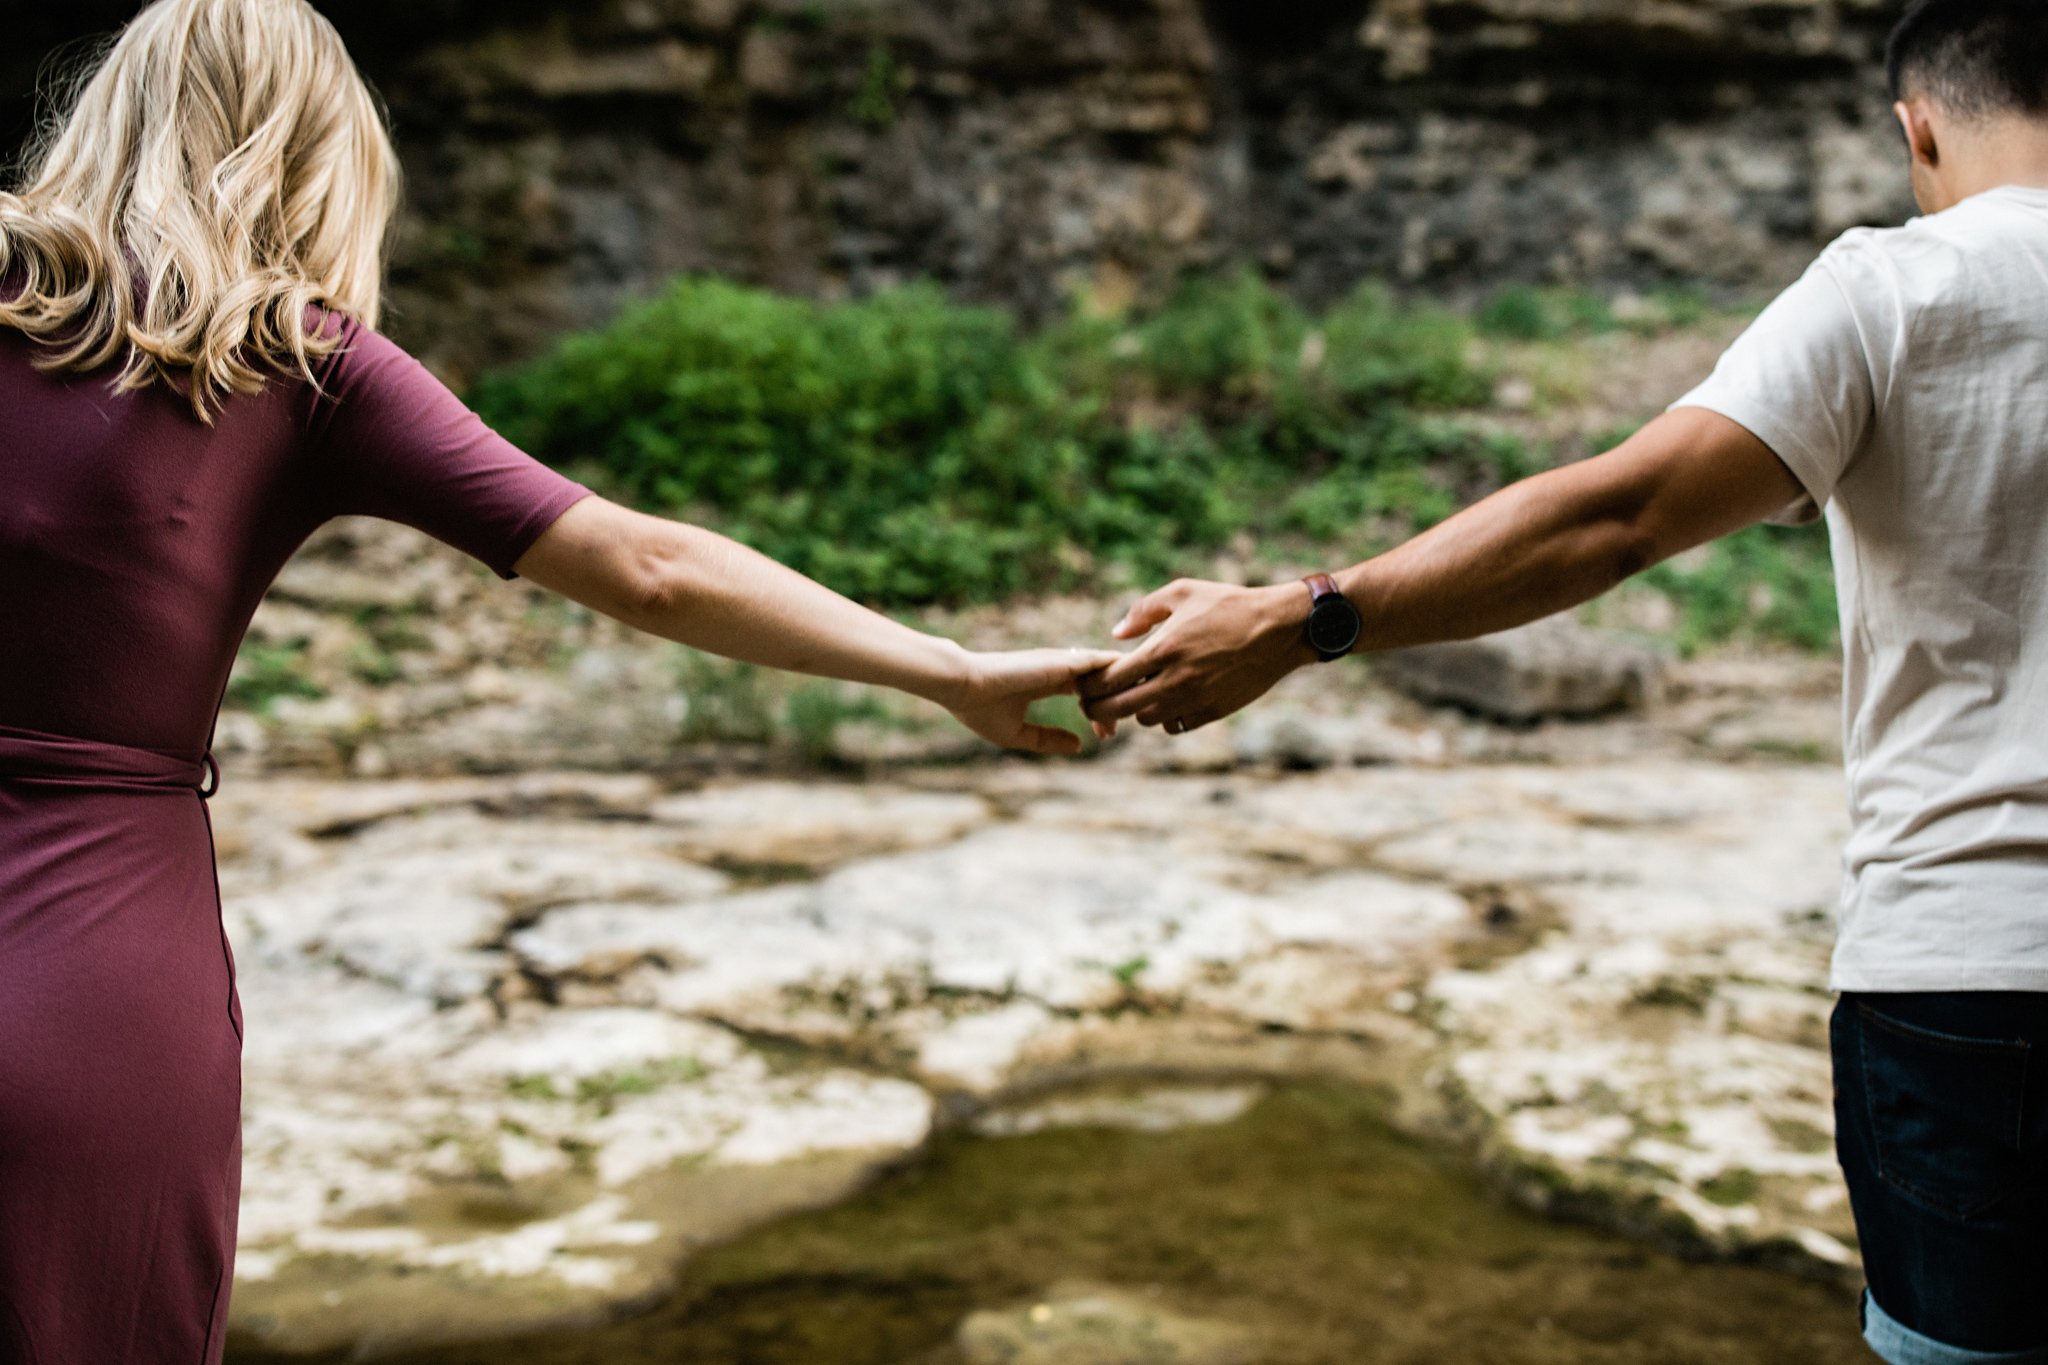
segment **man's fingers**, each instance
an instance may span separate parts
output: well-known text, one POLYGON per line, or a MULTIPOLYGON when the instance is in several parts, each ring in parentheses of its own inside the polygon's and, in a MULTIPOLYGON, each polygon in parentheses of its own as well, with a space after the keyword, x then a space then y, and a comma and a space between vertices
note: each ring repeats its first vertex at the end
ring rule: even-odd
POLYGON ((1091 721, 1111 725, 1120 720, 1132 717, 1157 700, 1166 691, 1166 682, 1156 679, 1091 702, 1085 707, 1085 713, 1091 721))
POLYGON ((1120 657, 1104 669, 1085 678, 1082 683, 1082 695, 1091 698, 1107 697, 1133 687, 1159 671, 1162 665, 1160 657, 1163 647, 1159 640, 1154 640, 1134 651, 1120 657))
POLYGON ((1066 651, 1070 673, 1076 677, 1104 669, 1120 661, 1124 656, 1121 651, 1089 648, 1074 648, 1066 651))
POLYGON ((1119 639, 1133 639, 1145 635, 1169 618, 1186 595, 1188 587, 1186 580, 1179 580, 1141 598, 1111 630, 1112 637, 1119 639))
POLYGON ((1179 724, 1207 712, 1199 697, 1187 685, 1159 689, 1146 705, 1132 717, 1141 725, 1172 727, 1173 733, 1180 733, 1179 724))
POLYGON ((1123 656, 1119 651, 1079 648, 1062 651, 1049 651, 1053 656, 1050 661, 1046 695, 1073 694, 1079 693, 1081 679, 1089 675, 1098 674, 1121 660, 1123 656))

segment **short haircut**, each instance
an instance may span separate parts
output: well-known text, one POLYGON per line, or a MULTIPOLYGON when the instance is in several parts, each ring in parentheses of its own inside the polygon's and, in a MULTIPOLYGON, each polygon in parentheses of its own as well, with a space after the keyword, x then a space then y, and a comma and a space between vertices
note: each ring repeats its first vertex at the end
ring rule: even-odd
POLYGON ((1891 35, 1887 49, 1887 75, 1893 100, 1923 94, 1954 114, 1973 118, 2001 114, 2048 115, 2048 0, 1913 0, 1891 35))

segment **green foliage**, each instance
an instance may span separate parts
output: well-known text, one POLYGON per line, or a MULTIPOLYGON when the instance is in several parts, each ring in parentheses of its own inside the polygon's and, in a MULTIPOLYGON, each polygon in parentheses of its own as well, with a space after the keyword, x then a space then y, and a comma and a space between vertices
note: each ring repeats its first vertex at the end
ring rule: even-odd
POLYGON ((1517 340, 1532 341, 1553 339, 1564 334, 1565 324, 1543 292, 1531 286, 1515 285, 1498 290, 1481 308, 1477 319, 1481 330, 1491 335, 1517 340))
MULTIPOLYGON (((1515 285, 1501 288, 1480 309, 1476 317, 1480 330, 1488 335, 1526 342, 1558 340, 1570 336, 1599 335, 1615 331, 1624 325, 1610 302, 1602 296, 1582 290, 1515 285)), ((1653 330, 1665 321, 1661 308, 1653 301, 1639 308, 1636 321, 1653 330)))
POLYGON ((1026 713, 1028 723, 1066 730, 1081 739, 1084 750, 1093 750, 1098 742, 1077 698, 1069 696, 1046 698, 1033 704, 1026 713))
POLYGON ((1490 400, 1492 378, 1469 361, 1472 325, 1460 317, 1438 309, 1396 306, 1382 288, 1367 284, 1330 312, 1323 320, 1325 382, 1352 405, 1398 400, 1428 409, 1452 409, 1479 406, 1490 400))
POLYGON ((1199 392, 1222 398, 1270 398, 1274 389, 1299 367, 1295 363, 1310 329, 1309 320, 1295 303, 1249 272, 1189 282, 1158 313, 1135 328, 1122 351, 1135 351, 1141 369, 1161 390, 1184 393, 1199 392))
POLYGON ((403 669, 395 655, 373 641, 363 640, 355 643, 349 652, 348 667, 352 676, 373 686, 387 686, 403 678, 403 669))
POLYGON ((507 1093, 515 1098, 533 1101, 554 1102, 572 1098, 580 1103, 593 1106, 602 1114, 609 1114, 620 1097, 644 1095, 670 1085, 694 1083, 704 1078, 708 1071, 698 1057, 677 1056, 654 1060, 641 1067, 599 1073, 577 1078, 573 1095, 565 1095, 549 1076, 536 1074, 510 1077, 506 1084, 507 1093))
POLYGON ((1708 317, 1712 309, 1706 294, 1696 287, 1673 287, 1657 291, 1651 298, 1653 313, 1660 316, 1668 326, 1680 328, 1697 325, 1708 317))
POLYGON ((1663 288, 1644 298, 1631 298, 1625 311, 1620 303, 1581 289, 1512 285, 1498 290, 1481 305, 1475 319, 1480 332, 1488 336, 1519 342, 1545 342, 1577 337, 1601 335, 1625 329, 1639 334, 1651 334, 1698 325, 1712 313, 1712 305, 1704 291, 1690 288, 1663 288))
MULTIPOLYGON (((978 600, 1088 583, 1109 563, 1146 576, 1172 571, 1244 530, 1285 529, 1274 516, 1291 490, 1318 479, 1396 473, 1376 502, 1450 447, 1476 450, 1475 439, 1418 414, 1483 401, 1490 386, 1465 360, 1470 327, 1445 314, 1399 308, 1378 291, 1362 291, 1317 322, 1252 274, 1192 283, 1154 315, 1126 324, 1076 318, 1029 338, 997 310, 954 305, 928 286, 831 306, 693 278, 603 330, 571 338, 541 363, 485 381, 476 398, 485 415, 515 440, 559 463, 592 462, 606 488, 641 503, 700 518, 804 572, 868 601, 902 604, 978 600)), ((1446 493, 1433 493, 1420 510, 1427 521, 1447 512, 1446 493)))
POLYGON ((1725 1207, 1734 1207, 1754 1203, 1762 1191, 1762 1182, 1756 1172, 1743 1168, 1731 1168, 1717 1174, 1701 1184, 1700 1193, 1712 1203, 1725 1207))
MULTIPOLYGON (((1502 290, 1472 319, 1399 302, 1366 286, 1318 317, 1249 271, 1189 281, 1155 310, 1124 318, 1075 314, 1031 335, 998 310, 952 303, 933 286, 906 287, 852 302, 822 303, 691 277, 604 329, 571 337, 538 363, 487 379, 474 397, 486 417, 517 442, 625 499, 705 522, 854 597, 891 606, 970 602, 1173 576, 1248 534, 1266 554, 1366 552, 1394 543, 1543 464, 1538 452, 1459 415, 1489 402, 1494 378, 1475 357, 1481 333, 1541 342, 1628 327, 1659 328, 1705 303, 1684 293, 1633 302, 1625 325, 1606 301, 1585 293, 1524 287, 1502 290)), ((1826 552, 1811 538, 1759 530, 1650 578, 1680 604, 1686 648, 1741 635, 1823 647, 1834 635, 1826 552)), ((758 740, 791 726, 804 747, 823 755, 850 714, 836 694, 768 695, 748 669, 693 657, 680 681, 692 704, 684 738, 758 740)))
POLYGON ((910 727, 909 719, 873 690, 824 681, 804 681, 697 651, 678 652, 677 689, 688 705, 678 738, 687 743, 715 742, 753 745, 786 742, 811 763, 830 763, 837 759, 839 731, 849 723, 899 729, 910 727))
POLYGON ((1740 638, 1771 640, 1816 650, 1833 648, 1838 636, 1837 606, 1827 539, 1818 525, 1793 528, 1760 525, 1648 571, 1643 580, 1672 598, 1680 610, 1679 647, 1690 654, 1702 646, 1740 638))
POLYGON ((840 729, 847 724, 901 725, 900 718, 870 689, 849 689, 836 683, 817 683, 803 685, 789 695, 783 710, 784 726, 805 758, 816 763, 832 762, 839 754, 837 741, 840 729))
POLYGON ((276 644, 249 642, 240 651, 228 684, 226 699, 230 705, 266 713, 279 698, 290 697, 317 700, 325 696, 325 692, 310 676, 307 657, 308 641, 298 639, 276 644))
POLYGON ((861 89, 855 100, 853 115, 856 120, 873 128, 884 129, 893 124, 897 116, 895 99, 898 82, 898 69, 894 54, 888 43, 878 39, 870 47, 868 62, 861 89))
POLYGON ((688 702, 680 738, 687 742, 718 741, 756 743, 768 741, 776 733, 776 705, 759 669, 753 666, 694 651, 682 652, 678 666, 678 691, 688 702))
POLYGON ((994 311, 952 307, 934 289, 903 290, 854 305, 831 307, 709 281, 688 280, 605 331, 574 338, 546 363, 484 387, 479 403, 511 435, 550 457, 595 459, 623 491, 646 503, 704 515, 730 533, 825 581, 874 600, 931 601, 957 586, 986 594, 1021 589, 1029 549, 1055 536, 1045 517, 1078 455, 1047 426, 1049 390, 1035 387, 1010 320, 994 311))

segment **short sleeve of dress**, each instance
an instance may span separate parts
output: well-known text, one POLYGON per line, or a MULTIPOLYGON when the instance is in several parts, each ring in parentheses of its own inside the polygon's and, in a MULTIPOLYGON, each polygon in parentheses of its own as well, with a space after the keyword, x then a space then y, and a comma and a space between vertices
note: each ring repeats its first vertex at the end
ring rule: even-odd
POLYGON ((1743 426, 1769 446, 1803 486, 1807 496, 1772 520, 1791 522, 1810 520, 1827 504, 1874 423, 1877 407, 1888 384, 1900 305, 1880 261, 1857 232, 1832 245, 1799 280, 1778 297, 1730 347, 1707 380, 1671 406, 1712 409, 1743 426))
POLYGON ((365 515, 407 524, 480 560, 505 579, 515 577, 514 565, 564 511, 590 494, 588 490, 535 460, 497 434, 417 361, 383 336, 350 320, 342 323, 342 345, 318 374, 323 392, 316 400, 311 458, 325 516, 365 515))

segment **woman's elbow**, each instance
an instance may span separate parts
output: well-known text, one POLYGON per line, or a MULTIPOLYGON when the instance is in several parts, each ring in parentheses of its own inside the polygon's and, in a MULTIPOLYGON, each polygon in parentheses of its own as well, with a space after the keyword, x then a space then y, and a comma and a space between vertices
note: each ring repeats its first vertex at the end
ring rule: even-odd
POLYGON ((580 603, 637 629, 656 632, 687 609, 699 576, 693 570, 686 526, 622 508, 605 507, 602 516, 583 526, 575 549, 573 570, 558 587, 580 603))
POLYGON ((650 539, 623 549, 614 571, 617 608, 607 613, 638 629, 660 633, 663 627, 686 614, 694 592, 695 577, 681 548, 662 539, 650 539))

